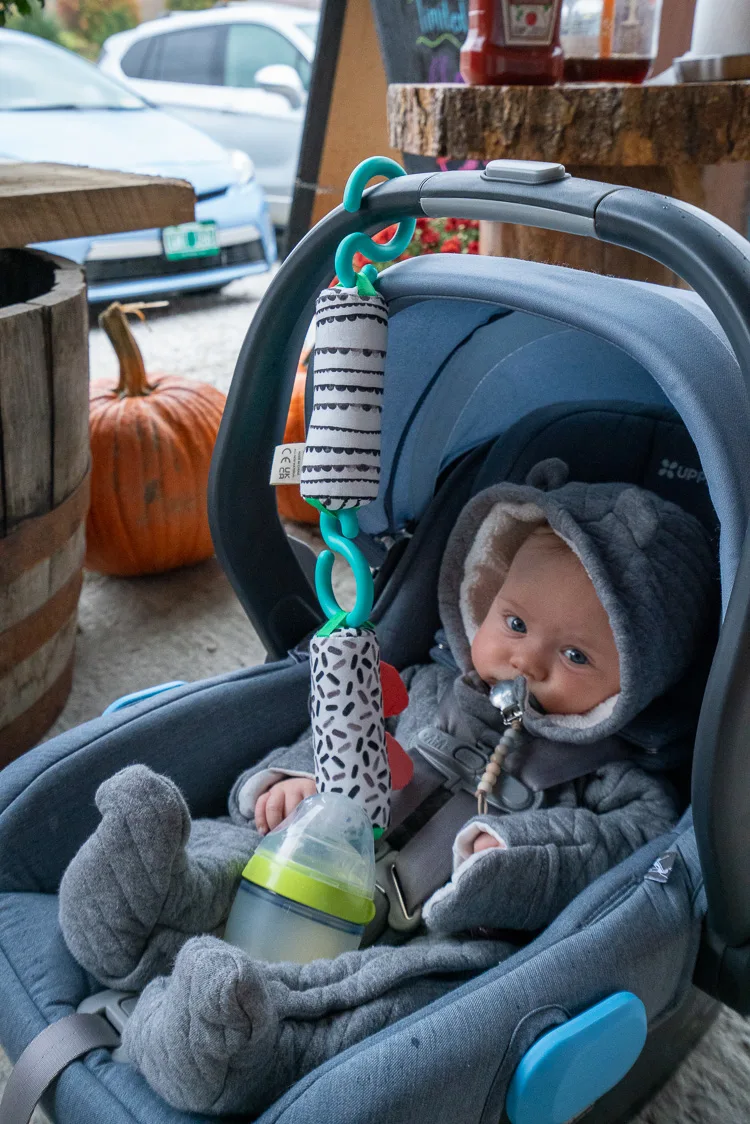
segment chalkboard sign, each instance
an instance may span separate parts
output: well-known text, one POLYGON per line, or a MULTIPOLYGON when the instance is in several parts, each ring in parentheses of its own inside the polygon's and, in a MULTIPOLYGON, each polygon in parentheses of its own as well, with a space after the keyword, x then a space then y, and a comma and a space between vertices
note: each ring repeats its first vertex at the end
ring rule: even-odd
MULTIPOLYGON (((371 0, 388 83, 462 83, 459 67, 459 53, 468 31, 468 0, 371 0)), ((404 153, 404 165, 408 173, 451 168, 480 166, 476 161, 460 162, 433 159, 404 153)))
POLYGON ((434 83, 462 81, 459 70, 459 52, 468 32, 468 0, 371 0, 388 82, 419 82, 434 83))

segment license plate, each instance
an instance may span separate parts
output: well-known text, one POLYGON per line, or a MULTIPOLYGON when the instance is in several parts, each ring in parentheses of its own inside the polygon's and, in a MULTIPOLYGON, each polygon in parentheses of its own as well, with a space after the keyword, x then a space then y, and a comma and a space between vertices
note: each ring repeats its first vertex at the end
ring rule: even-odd
POLYGON ((165 257, 169 260, 177 260, 191 258, 211 256, 219 253, 219 248, 215 222, 195 222, 164 228, 162 232, 163 245, 165 257))

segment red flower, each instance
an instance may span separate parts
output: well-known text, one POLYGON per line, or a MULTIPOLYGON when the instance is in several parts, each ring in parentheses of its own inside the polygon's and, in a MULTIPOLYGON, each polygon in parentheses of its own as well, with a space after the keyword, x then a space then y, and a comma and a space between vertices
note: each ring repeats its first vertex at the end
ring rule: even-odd
POLYGON ((421 217, 416 220, 416 224, 417 230, 422 231, 430 227, 430 219, 426 217, 421 217))
POLYGON ((470 230, 479 230, 479 220, 466 220, 463 225, 465 229, 470 230))
POLYGON ((423 248, 436 247, 438 246, 440 239, 438 233, 431 227, 427 227, 422 232, 421 244, 423 248))
POLYGON ((461 253, 462 251, 461 240, 455 236, 454 237, 447 239, 440 248, 440 252, 445 253, 461 253))
POLYGON ((479 244, 478 240, 473 240, 468 243, 467 249, 467 253, 472 254, 479 254, 479 244))
POLYGON ((460 230, 462 225, 460 221, 456 218, 450 217, 445 220, 444 228, 447 233, 454 233, 460 230))
POLYGON ((397 230, 396 223, 377 233, 373 238, 373 241, 378 244, 384 244, 391 240, 397 230))
MULTIPOLYGON (((384 717, 392 717, 402 712, 408 704, 408 692, 397 670, 381 660, 380 669, 384 717)), ((400 744, 386 731, 386 745, 393 790, 401 790, 412 780, 414 770, 413 761, 400 744)))
POLYGON ((359 252, 355 252, 352 260, 352 264, 355 271, 360 271, 364 265, 368 264, 370 259, 367 258, 359 252))

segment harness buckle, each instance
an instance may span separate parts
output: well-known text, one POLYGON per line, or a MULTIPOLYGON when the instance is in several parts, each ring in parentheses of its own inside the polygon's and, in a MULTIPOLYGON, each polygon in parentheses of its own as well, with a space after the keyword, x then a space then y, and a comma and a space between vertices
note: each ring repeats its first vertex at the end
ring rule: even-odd
POLYGON ((422 916, 422 907, 417 907, 411 915, 407 909, 403 892, 395 865, 399 856, 399 851, 391 850, 376 861, 376 888, 388 899, 389 909, 387 921, 389 926, 397 932, 410 932, 414 930, 420 925, 422 916))

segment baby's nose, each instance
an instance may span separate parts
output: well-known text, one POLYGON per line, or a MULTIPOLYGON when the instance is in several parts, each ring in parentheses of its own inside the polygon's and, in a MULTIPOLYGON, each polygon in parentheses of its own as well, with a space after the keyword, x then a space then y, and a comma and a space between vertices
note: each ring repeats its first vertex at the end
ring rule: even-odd
POLYGON ((546 670, 544 661, 538 651, 532 647, 525 644, 514 653, 510 661, 513 668, 526 678, 538 683, 543 681, 546 677, 546 670))

